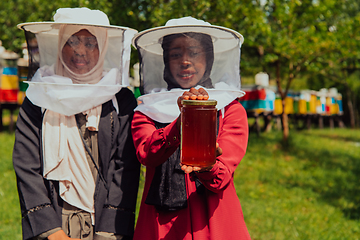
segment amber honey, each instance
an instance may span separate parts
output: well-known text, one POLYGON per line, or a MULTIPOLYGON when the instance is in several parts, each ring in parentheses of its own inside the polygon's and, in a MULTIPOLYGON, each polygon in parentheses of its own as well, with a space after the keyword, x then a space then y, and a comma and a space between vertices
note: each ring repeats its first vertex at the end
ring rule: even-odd
POLYGON ((181 143, 180 147, 181 159, 181 163, 185 165, 205 167, 213 165, 215 163, 216 143, 216 123, 217 111, 216 107, 217 102, 214 100, 183 100, 183 106, 181 110, 181 143))

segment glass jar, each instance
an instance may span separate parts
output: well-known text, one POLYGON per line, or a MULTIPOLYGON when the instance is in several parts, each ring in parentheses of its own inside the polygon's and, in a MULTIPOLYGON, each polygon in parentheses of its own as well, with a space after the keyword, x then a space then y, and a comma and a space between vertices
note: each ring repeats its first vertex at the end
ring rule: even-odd
POLYGON ((215 163, 216 155, 215 157, 216 149, 216 126, 217 110, 216 108, 217 100, 182 100, 183 105, 181 111, 181 143, 180 147, 181 161, 182 164, 192 166, 207 167, 212 165, 215 163))

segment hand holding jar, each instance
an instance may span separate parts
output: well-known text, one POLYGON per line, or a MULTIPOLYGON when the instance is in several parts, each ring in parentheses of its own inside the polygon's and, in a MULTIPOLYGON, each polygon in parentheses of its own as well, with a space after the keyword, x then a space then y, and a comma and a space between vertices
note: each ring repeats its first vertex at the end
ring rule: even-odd
POLYGON ((177 102, 181 112, 181 116, 177 120, 177 125, 181 133, 181 162, 182 166, 181 169, 186 173, 195 172, 210 171, 216 160, 216 158, 222 154, 222 150, 216 142, 216 118, 217 112, 215 106, 217 101, 209 100, 209 96, 205 89, 201 88, 198 89, 192 88, 188 91, 184 92, 182 96, 179 97, 177 102))

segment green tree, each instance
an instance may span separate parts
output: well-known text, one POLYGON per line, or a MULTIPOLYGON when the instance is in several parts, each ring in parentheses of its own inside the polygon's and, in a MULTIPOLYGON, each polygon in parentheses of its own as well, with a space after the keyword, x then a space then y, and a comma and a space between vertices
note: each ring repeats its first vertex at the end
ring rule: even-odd
MULTIPOLYGON (((359 68, 359 0, 246 0, 242 1, 234 0, 221 1, 205 0, 181 0, 177 1, 165 0, 125 0, 121 1, 113 0, 60 0, 51 2, 43 0, 15 0, 0 2, 0 38, 6 48, 20 52, 21 44, 25 41, 23 32, 17 29, 16 25, 23 22, 51 21, 56 9, 63 7, 87 7, 104 11, 109 17, 111 24, 130 27, 140 31, 150 28, 164 25, 169 19, 190 16, 207 21, 212 24, 231 28, 241 33, 246 38, 242 47, 241 66, 242 76, 253 76, 260 71, 268 72, 271 78, 275 78, 283 102, 295 80, 310 78, 317 82, 325 82, 329 86, 339 84, 350 94, 345 94, 346 98, 352 100, 346 104, 353 106, 348 109, 353 109, 352 118, 356 117, 354 104, 360 99, 356 95, 356 82, 358 75, 354 75, 359 68)), ((282 113, 283 132, 284 140, 288 138, 289 130, 287 115, 282 113)), ((132 51, 132 64, 138 61, 136 51, 132 51)))
POLYGON ((359 89, 360 51, 359 53, 360 45, 360 12, 360 5, 359 1, 348 1, 345 0, 337 2, 331 10, 333 19, 329 28, 332 33, 331 40, 333 43, 331 50, 314 64, 314 69, 310 69, 317 74, 331 80, 333 85, 337 85, 344 90, 345 94, 346 105, 348 109, 350 122, 350 127, 355 128, 358 124, 355 119, 359 119, 359 114, 356 105, 360 98, 356 93, 360 90, 359 89))
POLYGON ((16 27, 20 23, 28 22, 49 21, 53 21, 53 16, 58 8, 65 7, 87 7, 95 9, 99 9, 105 11, 109 9, 107 1, 101 0, 96 1, 76 0, 59 0, 55 1, 39 0, 14 0, 10 1, 0 1, 0 38, 3 42, 3 46, 7 49, 20 53, 22 43, 25 42, 25 37, 23 32, 16 27))
MULTIPOLYGON (((337 1, 332 0, 326 1, 326 5, 319 1, 305 0, 306 1, 290 0, 273 0, 258 2, 259 6, 263 9, 262 14, 263 22, 261 27, 255 32, 256 36, 253 45, 258 46, 261 63, 264 71, 268 72, 271 76, 275 76, 277 87, 282 100, 284 110, 285 99, 289 91, 294 80, 307 72, 308 66, 317 61, 322 56, 332 49, 330 48, 334 43, 328 39, 331 34, 328 27, 330 19, 329 12, 329 8, 334 6, 337 1)), ((283 139, 287 141, 289 134, 288 116, 283 112, 281 116, 283 129, 283 139)))

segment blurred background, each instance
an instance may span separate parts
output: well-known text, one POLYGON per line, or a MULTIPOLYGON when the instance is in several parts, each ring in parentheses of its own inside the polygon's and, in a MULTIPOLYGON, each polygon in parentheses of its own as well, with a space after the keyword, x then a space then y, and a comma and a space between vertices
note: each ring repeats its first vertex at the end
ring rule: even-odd
MULTIPOLYGON (((218 25, 234 29, 245 37, 241 52, 241 83, 246 95, 239 100, 246 109, 249 119, 250 136, 247 154, 237 169, 234 179, 248 228, 253 239, 360 239, 360 179, 360 110, 360 0, 207 0, 77 0, 59 0, 55 1, 41 0, 0 0, 0 58, 1 62, 0 105, 0 239, 21 239, 21 216, 11 158, 17 112, 25 95, 27 74, 28 50, 36 51, 36 43, 26 42, 24 32, 15 26, 22 22, 53 21, 52 17, 57 9, 63 7, 86 7, 103 11, 108 15, 111 24, 133 28, 139 31, 164 25, 168 19, 190 16, 218 25)), ((138 95, 137 52, 132 50, 130 75, 133 79, 132 89, 138 95)))

